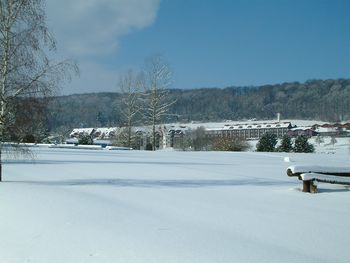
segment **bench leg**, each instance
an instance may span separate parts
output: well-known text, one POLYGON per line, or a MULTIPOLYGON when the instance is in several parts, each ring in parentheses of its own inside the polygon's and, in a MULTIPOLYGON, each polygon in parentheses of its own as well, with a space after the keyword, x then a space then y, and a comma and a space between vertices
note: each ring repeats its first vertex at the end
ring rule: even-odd
POLYGON ((313 181, 315 180, 306 180, 308 181, 303 181, 303 192, 313 193, 317 193, 317 186, 315 182, 313 181))
POLYGON ((315 181, 316 180, 312 180, 310 184, 310 193, 317 193, 318 192, 317 185, 315 181))
POLYGON ((309 194, 310 190, 310 187, 311 181, 303 181, 303 192, 308 192, 309 194))

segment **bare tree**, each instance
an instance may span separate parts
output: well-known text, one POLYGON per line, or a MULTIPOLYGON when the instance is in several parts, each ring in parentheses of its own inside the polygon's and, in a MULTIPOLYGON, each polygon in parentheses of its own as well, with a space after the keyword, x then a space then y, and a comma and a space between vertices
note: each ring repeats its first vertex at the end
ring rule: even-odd
POLYGON ((145 92, 144 93, 144 101, 143 113, 147 123, 152 126, 152 149, 156 151, 156 140, 157 134, 156 129, 156 125, 160 123, 164 116, 169 115, 168 111, 171 105, 175 103, 175 101, 169 101, 168 99, 169 89, 171 85, 172 79, 172 74, 168 64, 164 62, 163 58, 160 56, 154 56, 147 60, 146 60, 144 72, 144 79, 143 84, 145 92))
POLYGON ((140 75, 136 75, 130 70, 126 75, 121 77, 119 83, 119 88, 122 94, 121 107, 121 113, 125 122, 127 142, 127 147, 131 147, 133 134, 132 129, 134 127, 135 123, 137 117, 140 112, 140 92, 142 84, 142 80, 140 75))
POLYGON ((206 135, 205 128, 204 126, 200 126, 191 132, 191 136, 193 148, 196 151, 200 151, 207 150, 209 142, 209 141, 206 135))
POLYGON ((335 136, 331 136, 331 138, 330 142, 333 146, 334 148, 334 146, 337 142, 337 140, 335 136))
POLYGON ((13 106, 11 109, 11 114, 13 117, 13 121, 7 125, 5 133, 5 138, 8 140, 18 142, 40 142, 43 138, 47 137, 48 128, 46 124, 48 116, 47 111, 47 107, 48 101, 44 99, 40 98, 17 98, 11 106, 13 106))
POLYGON ((47 27, 43 0, 0 0, 0 106, 0 182, 2 178, 1 159, 2 144, 7 127, 14 121, 12 111, 15 100, 21 97, 45 97, 50 95, 64 78, 69 78, 71 70, 77 72, 77 66, 68 60, 56 63, 51 62, 46 52, 55 51, 55 42, 50 33, 47 27))
POLYGON ((315 139, 315 142, 320 146, 321 143, 324 143, 324 141, 323 137, 322 137, 318 134, 315 139))

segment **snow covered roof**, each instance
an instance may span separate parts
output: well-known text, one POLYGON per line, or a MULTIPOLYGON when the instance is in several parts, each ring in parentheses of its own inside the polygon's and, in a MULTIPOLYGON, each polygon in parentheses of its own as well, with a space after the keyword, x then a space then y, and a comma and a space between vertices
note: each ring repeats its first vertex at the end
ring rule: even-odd
POLYGON ((312 127, 295 127, 290 129, 292 131, 303 131, 312 130, 312 127))
POLYGON ((94 128, 75 128, 77 129, 73 129, 73 130, 70 134, 70 136, 74 136, 81 135, 85 134, 90 135, 94 132, 94 128))
POLYGON ((178 134, 185 133, 190 130, 191 130, 191 128, 185 125, 173 125, 169 127, 167 127, 168 131, 168 133, 173 133, 178 134))
POLYGON ((116 131, 117 129, 116 127, 113 127, 109 128, 96 128, 96 132, 100 132, 106 134, 110 133, 111 132, 116 131))
POLYGON ((116 127, 113 127, 109 128, 96 128, 94 135, 97 137, 105 138, 109 138, 111 136, 115 135, 116 131, 117 133, 118 128, 116 127))
POLYGON ((319 127, 315 129, 315 131, 320 133, 325 132, 336 132, 337 130, 337 128, 335 127, 319 127))
POLYGON ((278 128, 289 128, 291 124, 290 122, 276 122, 274 123, 253 123, 233 124, 226 124, 222 127, 213 128, 215 127, 208 128, 206 129, 207 131, 216 130, 232 130, 251 129, 259 129, 278 128))

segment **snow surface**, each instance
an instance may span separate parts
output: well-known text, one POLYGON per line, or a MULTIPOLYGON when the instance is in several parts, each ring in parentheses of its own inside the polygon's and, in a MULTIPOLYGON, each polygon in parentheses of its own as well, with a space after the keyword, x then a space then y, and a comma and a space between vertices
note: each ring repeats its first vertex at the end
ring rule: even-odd
POLYGON ((319 194, 311 194, 300 192, 301 182, 285 175, 290 162, 284 162, 286 156, 297 165, 315 165, 325 163, 335 166, 345 166, 349 163, 350 155, 341 151, 334 154, 312 154, 195 152, 159 151, 155 152, 139 151, 124 151, 56 149, 37 147, 33 149, 36 156, 35 160, 8 160, 4 166, 4 182, 0 183, 0 263, 7 263, 88 263, 92 262, 105 263, 155 263, 270 262, 350 262, 350 189, 345 185, 318 184, 319 194))

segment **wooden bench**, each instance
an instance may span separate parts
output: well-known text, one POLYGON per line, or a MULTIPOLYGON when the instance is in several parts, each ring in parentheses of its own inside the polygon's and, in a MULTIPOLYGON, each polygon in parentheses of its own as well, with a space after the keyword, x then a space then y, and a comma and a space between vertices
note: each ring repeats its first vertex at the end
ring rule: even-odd
POLYGON ((303 181, 303 192, 317 193, 317 182, 323 182, 327 183, 336 184, 350 185, 350 167, 340 167, 318 166, 291 166, 287 168, 287 175, 291 177, 295 176, 296 177, 303 181))

